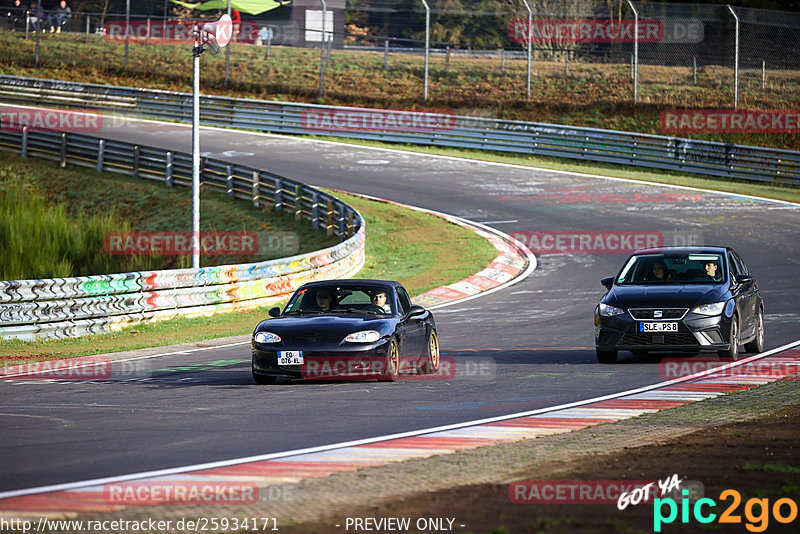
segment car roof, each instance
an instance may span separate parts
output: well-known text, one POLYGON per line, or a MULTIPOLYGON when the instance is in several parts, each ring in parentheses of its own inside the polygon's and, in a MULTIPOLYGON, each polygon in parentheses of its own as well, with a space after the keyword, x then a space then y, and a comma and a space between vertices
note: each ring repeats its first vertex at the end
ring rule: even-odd
POLYGON ((662 253, 691 254, 700 253, 709 253, 724 254, 728 251, 732 251, 731 247, 711 246, 678 246, 674 247, 659 247, 636 250, 633 255, 655 254, 662 253))
POLYGON ((348 286, 379 286, 395 288, 404 287, 398 282, 394 281, 367 279, 335 279, 331 280, 326 280, 310 282, 302 285, 299 289, 304 288, 327 287, 334 285, 347 287, 348 286))

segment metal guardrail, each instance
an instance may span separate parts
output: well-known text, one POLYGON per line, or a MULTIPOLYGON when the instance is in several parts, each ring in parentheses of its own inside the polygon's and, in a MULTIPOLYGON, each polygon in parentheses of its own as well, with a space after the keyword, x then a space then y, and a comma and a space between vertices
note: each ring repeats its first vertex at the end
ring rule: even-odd
MULTIPOLYGON (((0 281, 0 337, 29 340, 67 337, 115 331, 128 324, 184 316, 208 315, 214 312, 272 304, 309 280, 352 276, 364 263, 365 226, 362 217, 345 203, 321 191, 281 176, 257 169, 205 158, 201 174, 202 186, 221 190, 231 198, 245 199, 258 207, 273 207, 277 210, 292 210, 296 216, 310 220, 313 227, 339 236, 341 243, 322 250, 281 259, 255 263, 188 269, 149 271, 58 279, 0 281)), ((0 131, 0 149, 58 161, 64 166, 69 164, 161 181, 168 185, 191 185, 191 155, 155 148, 73 134, 53 132, 0 131)))
MULTIPOLYGON (((326 106, 212 96, 202 96, 201 101, 201 123, 208 125, 289 134, 310 134, 425 145, 500 151, 627 165, 756 181, 800 185, 800 152, 655 135, 549 124, 441 114, 326 106), (412 119, 411 125, 388 124, 388 119, 405 114, 412 119), (313 118, 324 115, 326 124, 322 126, 313 118), (422 126, 413 124, 413 118, 421 116, 422 126), (436 126, 428 127, 424 119, 430 119, 436 126)), ((140 117, 189 122, 192 116, 191 93, 186 93, 7 76, 0 76, 0 102, 15 104, 91 109, 140 117)))

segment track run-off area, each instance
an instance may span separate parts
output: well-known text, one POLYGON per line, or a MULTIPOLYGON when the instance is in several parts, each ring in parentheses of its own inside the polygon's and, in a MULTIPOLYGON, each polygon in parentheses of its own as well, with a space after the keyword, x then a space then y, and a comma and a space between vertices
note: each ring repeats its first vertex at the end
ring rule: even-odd
MULTIPOLYGON (((200 465, 320 448, 523 413, 644 388, 670 379, 665 361, 674 355, 635 356, 621 352, 619 364, 603 365, 595 360, 592 313, 604 290, 599 279, 616 273, 631 249, 619 249, 619 243, 650 245, 655 235, 665 244, 697 243, 730 246, 739 252, 758 281, 765 304, 766 349, 791 346, 797 339, 800 256, 800 206, 777 201, 581 174, 264 134, 202 128, 201 148, 204 155, 268 170, 308 184, 364 194, 461 217, 528 240, 536 255, 537 269, 522 281, 489 294, 435 309, 443 361, 452 362, 460 372, 441 380, 401 380, 397 382, 284 382, 264 388, 251 382, 249 342, 243 338, 222 344, 159 351, 135 362, 136 377, 96 381, 0 380, 0 497, 82 485, 82 481, 125 479, 200 465), (582 232, 593 236, 590 249, 547 250, 556 237, 582 232)), ((104 129, 97 136, 184 152, 192 150, 189 126, 130 120, 122 127, 104 129)))

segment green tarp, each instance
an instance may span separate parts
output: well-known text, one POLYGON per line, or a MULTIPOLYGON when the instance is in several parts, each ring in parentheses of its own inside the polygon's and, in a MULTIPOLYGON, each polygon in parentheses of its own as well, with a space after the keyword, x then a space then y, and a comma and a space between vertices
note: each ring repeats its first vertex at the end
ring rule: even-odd
MULTIPOLYGON (((289 3, 288 0, 281 2, 273 0, 231 0, 231 8, 246 14, 257 15, 289 3)), ((211 0, 200 3, 192 3, 175 0, 169 0, 182 6, 199 10, 226 10, 228 5, 228 0, 211 0)))

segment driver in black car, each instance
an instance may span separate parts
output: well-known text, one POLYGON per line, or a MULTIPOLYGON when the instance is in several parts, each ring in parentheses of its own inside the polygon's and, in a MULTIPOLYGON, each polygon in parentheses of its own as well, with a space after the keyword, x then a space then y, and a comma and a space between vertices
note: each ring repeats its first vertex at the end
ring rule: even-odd
POLYGON ((391 313, 391 309, 387 301, 387 295, 386 291, 382 290, 378 290, 372 294, 370 298, 372 304, 377 306, 383 309, 385 313, 391 313))
POLYGON ((324 288, 319 290, 318 290, 315 296, 317 306, 319 310, 324 311, 328 311, 331 309, 333 300, 330 290, 324 288))
POLYGON ((718 265, 716 261, 711 260, 704 262, 704 275, 713 281, 717 282, 721 280, 720 276, 718 274, 718 265))

